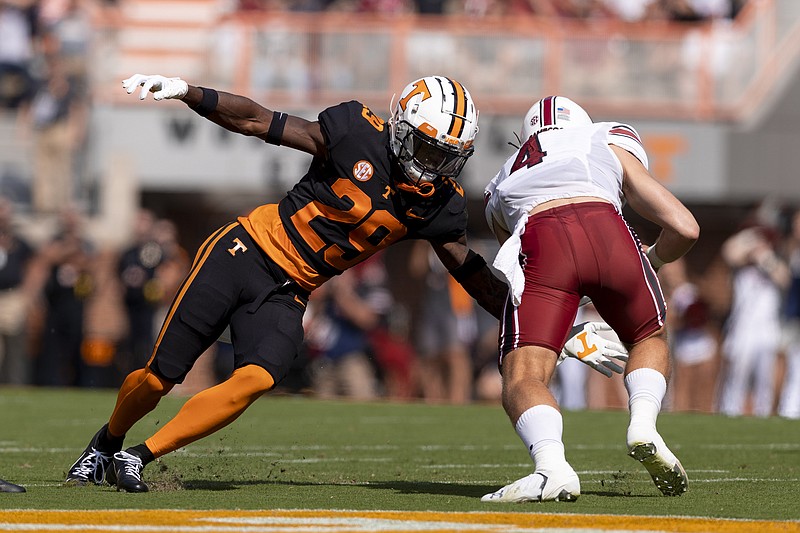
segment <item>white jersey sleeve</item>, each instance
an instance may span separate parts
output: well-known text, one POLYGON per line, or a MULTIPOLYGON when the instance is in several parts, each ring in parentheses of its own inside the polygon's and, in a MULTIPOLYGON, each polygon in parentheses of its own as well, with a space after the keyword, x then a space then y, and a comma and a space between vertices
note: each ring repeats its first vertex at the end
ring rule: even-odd
POLYGON ((497 185, 502 179, 502 170, 489 182, 484 191, 484 213, 486 221, 491 231, 496 237, 495 229, 498 224, 506 231, 510 231, 505 226, 503 218, 500 211, 499 198, 496 194, 497 185))
POLYGON ((647 155, 642 142, 637 131, 630 125, 619 123, 612 123, 608 133, 608 140, 609 144, 617 146, 626 150, 636 157, 644 166, 645 168, 649 169, 649 164, 647 155))

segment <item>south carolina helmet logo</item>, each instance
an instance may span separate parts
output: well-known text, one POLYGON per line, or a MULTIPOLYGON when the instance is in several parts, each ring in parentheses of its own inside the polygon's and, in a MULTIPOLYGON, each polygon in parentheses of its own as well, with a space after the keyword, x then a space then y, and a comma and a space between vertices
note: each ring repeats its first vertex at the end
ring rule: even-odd
POLYGON ((374 169, 371 163, 365 160, 360 160, 354 165, 353 170, 353 174, 354 178, 358 180, 363 182, 367 181, 372 177, 374 173, 374 169))

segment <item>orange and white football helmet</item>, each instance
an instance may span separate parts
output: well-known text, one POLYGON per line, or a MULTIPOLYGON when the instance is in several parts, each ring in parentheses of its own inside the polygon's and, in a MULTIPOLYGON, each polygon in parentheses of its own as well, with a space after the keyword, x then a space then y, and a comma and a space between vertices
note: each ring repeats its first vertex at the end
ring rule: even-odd
POLYGON ((391 149, 412 185, 432 182, 439 178, 456 178, 474 151, 473 143, 478 131, 478 112, 469 92, 458 81, 442 76, 428 76, 413 82, 405 87, 392 111, 392 116, 389 122, 391 149))
POLYGON ((562 96, 548 96, 536 102, 526 113, 523 123, 520 137, 523 142, 534 134, 551 129, 590 125, 592 120, 586 111, 580 106, 569 98, 562 96))

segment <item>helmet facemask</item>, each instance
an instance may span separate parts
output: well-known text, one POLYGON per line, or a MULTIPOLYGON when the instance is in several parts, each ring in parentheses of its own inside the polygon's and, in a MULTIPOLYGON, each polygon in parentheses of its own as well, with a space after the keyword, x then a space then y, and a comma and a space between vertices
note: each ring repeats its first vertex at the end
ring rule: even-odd
POLYGON ((396 143, 398 147, 397 158, 406 175, 413 184, 433 182, 440 178, 455 178, 459 175, 467 161, 474 151, 473 147, 462 149, 437 140, 412 127, 408 122, 403 121, 395 126, 396 143))

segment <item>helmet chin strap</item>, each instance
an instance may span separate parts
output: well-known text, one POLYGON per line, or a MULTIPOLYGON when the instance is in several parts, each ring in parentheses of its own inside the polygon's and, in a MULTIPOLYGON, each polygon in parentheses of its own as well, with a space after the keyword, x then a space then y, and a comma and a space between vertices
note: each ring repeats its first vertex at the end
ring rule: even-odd
POLYGON ((433 183, 429 182, 423 182, 419 184, 414 184, 408 183, 400 182, 395 184, 397 188, 403 191, 412 193, 417 194, 423 197, 429 197, 433 195, 435 191, 435 187, 433 183))

